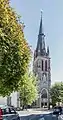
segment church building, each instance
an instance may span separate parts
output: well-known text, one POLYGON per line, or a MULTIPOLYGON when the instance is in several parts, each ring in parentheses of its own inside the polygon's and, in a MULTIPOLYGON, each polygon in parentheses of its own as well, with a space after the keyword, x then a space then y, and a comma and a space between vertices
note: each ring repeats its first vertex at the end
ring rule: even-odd
POLYGON ((49 107, 50 101, 50 93, 51 79, 51 74, 50 61, 49 46, 48 46, 46 50, 45 41, 45 36, 43 30, 42 15, 42 11, 41 13, 41 17, 39 31, 37 44, 36 49, 34 52, 33 68, 33 71, 36 76, 37 76, 38 80, 37 79, 38 93, 38 99, 37 99, 35 104, 36 106, 37 107, 41 107, 39 108, 44 107, 49 107))

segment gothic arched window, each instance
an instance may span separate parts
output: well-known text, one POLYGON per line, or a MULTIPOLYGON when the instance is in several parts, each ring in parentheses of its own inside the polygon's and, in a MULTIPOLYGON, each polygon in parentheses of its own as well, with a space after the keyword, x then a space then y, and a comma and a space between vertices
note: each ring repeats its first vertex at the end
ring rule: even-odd
POLYGON ((47 91, 45 89, 42 91, 42 95, 41 98, 47 98, 47 91))
POLYGON ((48 66, 49 70, 50 68, 50 58, 48 62, 49 63, 48 66))
POLYGON ((43 70, 43 59, 42 61, 42 72, 43 70))
POLYGON ((47 71, 47 59, 45 62, 45 71, 47 71))

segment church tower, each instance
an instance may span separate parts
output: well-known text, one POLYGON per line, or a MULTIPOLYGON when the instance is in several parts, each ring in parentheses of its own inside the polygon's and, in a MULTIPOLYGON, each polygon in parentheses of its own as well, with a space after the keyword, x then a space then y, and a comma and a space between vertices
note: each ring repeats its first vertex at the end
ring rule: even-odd
POLYGON ((37 45, 36 50, 34 52, 34 56, 33 67, 33 71, 37 77, 38 79, 37 85, 38 87, 38 98, 36 102, 36 107, 46 107, 44 106, 49 107, 50 99, 50 93, 51 79, 51 75, 50 62, 49 49, 49 45, 46 50, 45 41, 45 36, 43 31, 42 16, 42 11, 41 13, 41 17, 39 31, 37 45))

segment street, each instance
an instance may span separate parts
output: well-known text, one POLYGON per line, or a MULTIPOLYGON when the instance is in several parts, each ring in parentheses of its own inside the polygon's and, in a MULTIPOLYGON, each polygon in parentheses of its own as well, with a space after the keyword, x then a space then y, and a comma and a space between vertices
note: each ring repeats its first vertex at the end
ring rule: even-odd
POLYGON ((27 110, 23 111, 20 111, 18 112, 20 116, 21 120, 58 120, 57 116, 52 114, 52 112, 50 111, 44 111, 30 110, 25 111, 27 110))

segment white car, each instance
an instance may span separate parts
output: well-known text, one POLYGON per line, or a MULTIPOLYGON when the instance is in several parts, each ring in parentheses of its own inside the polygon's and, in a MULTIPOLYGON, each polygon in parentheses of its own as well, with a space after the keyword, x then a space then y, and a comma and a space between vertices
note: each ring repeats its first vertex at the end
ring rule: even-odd
POLYGON ((58 120, 63 120, 63 106, 62 108, 62 114, 58 116, 58 120))
POLYGON ((58 118, 58 120, 63 120, 63 115, 59 115, 58 118))

